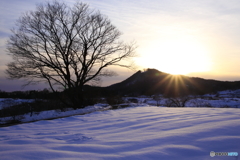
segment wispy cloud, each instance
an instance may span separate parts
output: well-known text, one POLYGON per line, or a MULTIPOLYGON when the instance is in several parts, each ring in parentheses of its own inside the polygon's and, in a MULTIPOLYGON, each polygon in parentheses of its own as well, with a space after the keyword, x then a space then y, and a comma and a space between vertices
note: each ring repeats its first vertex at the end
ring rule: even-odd
MULTIPOLYGON (((88 3, 91 7, 101 11, 104 14, 108 16, 116 27, 124 33, 122 38, 126 41, 135 40, 139 46, 137 51, 143 55, 139 59, 139 61, 144 61, 147 57, 152 56, 153 58, 160 57, 164 62, 164 53, 150 53, 146 51, 153 47, 160 51, 159 44, 172 39, 182 39, 186 37, 194 39, 199 42, 203 46, 208 49, 214 66, 212 72, 224 75, 230 73, 232 74, 224 77, 228 80, 240 78, 239 72, 240 74, 240 64, 236 61, 240 59, 240 29, 240 1, 236 0, 183 0, 130 0, 84 0, 82 1, 88 3), (217 72, 222 69, 222 72, 217 72)), ((22 1, 16 0, 1 0, 0 9, 0 57, 1 55, 0 67, 2 68, 11 58, 6 55, 5 48, 6 41, 11 33, 10 29, 14 27, 16 21, 21 15, 23 13, 30 10, 34 10, 37 3, 47 2, 44 0, 26 0, 22 1)), ((67 4, 72 4, 76 2, 75 0, 64 0, 67 4)), ((4 77, 3 68, 0 71, 0 78, 4 77)), ((205 75, 213 75, 218 78, 219 76, 209 73, 205 73, 205 75)), ((138 59, 135 60, 138 64, 138 59)))

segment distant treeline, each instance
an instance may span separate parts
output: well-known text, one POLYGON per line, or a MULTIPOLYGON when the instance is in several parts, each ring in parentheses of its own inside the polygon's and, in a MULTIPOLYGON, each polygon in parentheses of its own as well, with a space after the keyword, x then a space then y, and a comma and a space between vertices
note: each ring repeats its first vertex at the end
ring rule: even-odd
MULTIPOLYGON (((68 89, 54 93, 53 92, 48 90, 49 89, 44 89, 42 90, 34 90, 22 91, 18 91, 8 92, 0 90, 0 98, 11 98, 28 99, 49 99, 47 100, 54 99, 62 99, 66 98, 66 94, 70 94, 68 89)), ((101 87, 94 87, 86 85, 85 87, 84 85, 84 96, 89 98, 96 97, 100 97, 107 94, 103 91, 101 87)), ((110 92, 109 94, 111 95, 110 92)))
POLYGON ((17 91, 9 92, 1 91, 0 89, 0 98, 12 98, 29 99, 54 99, 55 96, 54 93, 53 93, 46 89, 40 91, 38 90, 21 91, 17 91))

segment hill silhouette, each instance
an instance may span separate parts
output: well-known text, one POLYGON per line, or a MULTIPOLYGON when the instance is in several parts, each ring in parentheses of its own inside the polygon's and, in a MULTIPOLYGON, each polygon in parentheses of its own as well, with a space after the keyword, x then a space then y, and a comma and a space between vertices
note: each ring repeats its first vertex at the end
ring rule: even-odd
POLYGON ((183 96, 191 94, 192 95, 199 95, 225 90, 231 89, 232 90, 240 88, 240 81, 231 82, 227 81, 209 80, 201 78, 184 76, 185 75, 173 75, 162 72, 155 69, 148 69, 145 71, 139 71, 134 74, 125 80, 121 82, 104 88, 104 92, 114 94, 134 96, 143 95, 148 95, 161 94, 172 97, 183 96))
MULTIPOLYGON (((115 95, 125 96, 125 95, 129 96, 152 95, 161 94, 167 97, 176 97, 188 95, 201 95, 209 93, 215 93, 219 91, 226 90, 233 90, 240 89, 240 81, 234 81, 232 82, 228 81, 224 81, 212 80, 195 77, 190 77, 182 75, 173 75, 159 71, 155 69, 148 69, 145 71, 139 71, 135 73, 124 81, 105 87, 101 87, 86 85, 84 87, 84 94, 85 100, 87 104, 94 104, 94 100, 97 100, 97 98, 105 96, 117 96, 115 95)), ((13 98, 36 99, 55 99, 55 93, 52 93, 47 90, 39 91, 33 91, 20 91, 8 92, 0 91, 0 98, 13 98)), ((64 97, 64 94, 69 94, 69 90, 65 90, 65 91, 57 93, 62 97, 64 97)))

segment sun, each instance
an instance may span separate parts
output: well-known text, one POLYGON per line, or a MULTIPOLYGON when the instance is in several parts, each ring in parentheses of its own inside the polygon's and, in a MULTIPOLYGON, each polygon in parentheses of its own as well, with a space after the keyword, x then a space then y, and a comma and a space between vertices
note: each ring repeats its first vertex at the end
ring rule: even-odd
POLYGON ((144 56, 141 61, 140 64, 145 68, 155 68, 161 71, 172 74, 177 75, 181 74, 182 75, 186 75, 192 73, 209 71, 211 67, 210 59, 208 55, 209 55, 207 49, 200 44, 195 41, 187 39, 177 39, 175 40, 169 40, 160 42, 156 41, 152 43, 141 51, 144 56))

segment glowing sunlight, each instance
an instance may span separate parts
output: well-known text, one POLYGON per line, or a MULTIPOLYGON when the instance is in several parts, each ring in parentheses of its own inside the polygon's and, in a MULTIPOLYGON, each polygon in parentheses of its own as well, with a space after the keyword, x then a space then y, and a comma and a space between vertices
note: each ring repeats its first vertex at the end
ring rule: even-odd
POLYGON ((181 38, 183 39, 168 40, 162 41, 156 41, 147 46, 143 49, 141 51, 143 58, 141 62, 141 66, 149 68, 155 68, 161 71, 172 74, 180 74, 185 75, 191 73, 209 71, 211 68, 211 66, 209 54, 206 48, 196 41, 195 41, 191 39, 185 39, 181 38))

